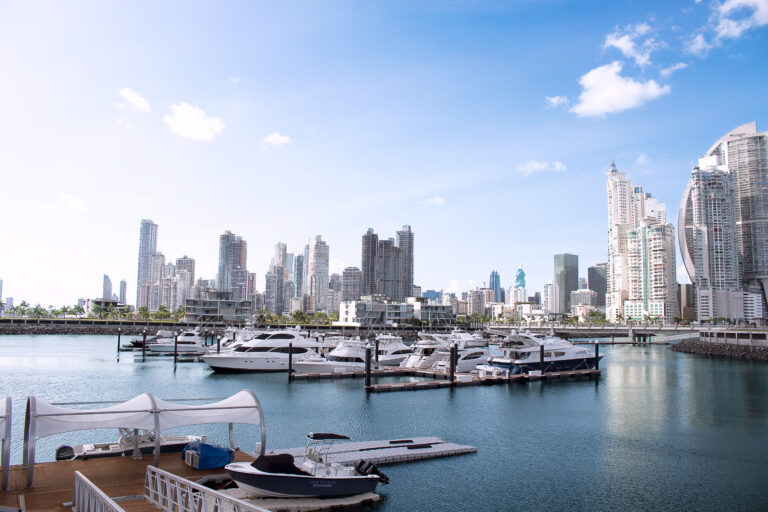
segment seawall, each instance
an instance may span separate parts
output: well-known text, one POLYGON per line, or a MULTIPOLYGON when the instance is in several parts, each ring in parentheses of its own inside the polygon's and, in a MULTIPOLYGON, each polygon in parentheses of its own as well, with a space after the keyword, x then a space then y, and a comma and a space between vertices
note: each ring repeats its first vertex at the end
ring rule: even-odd
POLYGON ((768 347, 745 344, 737 344, 695 340, 686 340, 670 347, 670 350, 684 353, 705 355, 719 357, 725 357, 734 359, 768 361, 768 347))

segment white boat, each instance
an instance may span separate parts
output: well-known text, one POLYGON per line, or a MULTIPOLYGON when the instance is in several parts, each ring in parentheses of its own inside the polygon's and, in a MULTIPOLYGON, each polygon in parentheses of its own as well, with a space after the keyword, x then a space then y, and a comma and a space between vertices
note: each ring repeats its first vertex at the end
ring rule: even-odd
MULTIPOLYGON (((149 431, 118 428, 119 436, 117 441, 111 442, 76 445, 72 447, 65 445, 59 446, 56 451, 56 460, 74 460, 94 458, 139 455, 152 454, 156 446, 154 433, 149 431)), ((160 442, 160 453, 174 453, 181 452, 186 445, 192 442, 199 441, 205 442, 206 436, 186 435, 161 435, 160 442)))
POLYGON ((398 366, 405 358, 414 353, 414 349, 404 344, 401 337, 389 334, 379 334, 375 339, 378 343, 378 364, 386 366, 398 366))
MULTIPOLYGON (((158 330, 156 334, 152 335, 146 337, 146 346, 148 347, 153 344, 170 340, 172 343, 174 336, 174 332, 167 330, 158 330)), ((145 338, 143 337, 131 340, 129 344, 122 348, 131 349, 135 348, 140 349, 145 345, 145 338)))
POLYGON ((527 373, 531 371, 541 371, 545 372, 564 371, 583 369, 591 369, 595 367, 595 353, 584 347, 574 345, 569 341, 553 336, 538 337, 528 332, 513 332, 500 344, 499 349, 503 352, 502 356, 489 358, 487 365, 479 365, 477 369, 498 373, 502 371, 508 371, 512 374, 527 373), (543 346, 543 366, 541 360, 541 352, 543 346))
POLYGON ((177 340, 172 339, 165 339, 156 343, 147 346, 151 353, 164 354, 172 354, 175 352, 179 354, 201 354, 206 351, 206 347, 204 347, 197 331, 188 330, 183 332, 179 335, 177 340))
POLYGON ((227 352, 206 354, 201 359, 217 372, 269 372, 288 371, 289 359, 289 345, 292 345, 292 355, 294 364, 306 360, 323 360, 317 351, 321 347, 316 341, 307 339, 297 329, 287 329, 278 331, 265 332, 227 352))
MULTIPOLYGON (((485 363, 490 353, 488 349, 483 347, 469 347, 471 348, 457 349, 457 359, 455 371, 459 373, 470 373, 477 370, 477 364, 485 363)), ((433 364, 432 369, 446 372, 450 370, 450 347, 444 348, 439 351, 442 355, 442 359, 433 364)))
POLYGON ((399 365, 402 368, 421 368, 423 369, 430 368, 444 356, 439 350, 448 347, 448 342, 444 337, 426 333, 419 333, 420 339, 411 347, 415 352, 407 356, 399 365))
POLYGON ((353 467, 331 462, 329 456, 331 445, 336 440, 349 440, 347 436, 330 433, 310 433, 302 462, 299 466, 294 463, 294 457, 289 453, 262 455, 252 463, 244 462, 230 463, 224 467, 228 474, 250 497, 320 497, 347 496, 373 492, 379 483, 388 484, 389 478, 372 463, 361 459, 353 467))

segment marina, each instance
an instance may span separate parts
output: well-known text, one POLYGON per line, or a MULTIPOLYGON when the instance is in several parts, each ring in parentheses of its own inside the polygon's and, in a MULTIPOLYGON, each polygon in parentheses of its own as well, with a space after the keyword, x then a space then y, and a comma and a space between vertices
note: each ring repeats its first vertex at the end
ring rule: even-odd
MULTIPOLYGON (((497 385, 458 386, 418 393, 364 392, 364 374, 288 380, 287 374, 218 374, 199 361, 174 366, 169 359, 122 353, 117 361, 114 336, 0 336, 0 396, 13 396, 10 464, 21 465, 26 395, 33 394, 51 402, 122 401, 146 391, 169 401, 229 396, 241 389, 251 389, 261 400, 268 429, 267 452, 287 447, 298 456, 300 440, 310 431, 339 432, 357 441, 410 439, 417 445, 430 444, 436 438, 446 441, 431 448, 457 446, 475 447, 478 452, 391 465, 373 457, 390 479, 363 508, 375 506, 381 511, 441 509, 451 511, 498 509, 614 510, 618 508, 669 510, 765 509, 768 503, 761 490, 768 421, 768 402, 763 391, 768 385, 764 363, 721 360, 676 353, 657 345, 600 345, 600 378, 550 378, 497 385), (561 491, 578 488, 590 481, 590 493, 561 491), (655 493, 639 494, 633 490, 654 488, 655 493)), ((37 442, 38 482, 55 467, 77 467, 89 463, 107 463, 99 460, 53 462, 57 446, 113 441, 115 430, 91 430, 42 438, 37 442)), ((155 510, 143 497, 147 466, 153 458, 145 455, 141 467, 130 471, 133 481, 113 482, 112 496, 138 498, 116 502, 126 510, 155 510)), ((409 386, 420 382, 449 383, 442 375, 404 375, 392 369, 390 375, 373 373, 371 385, 409 386)), ((214 425, 168 431, 168 434, 205 435, 211 443, 227 444, 227 429, 214 425)), ((241 458, 258 442, 253 430, 234 427, 241 458)), ((159 463, 160 472, 184 465, 179 455, 167 454, 159 463)), ((59 503, 72 502, 72 473, 57 498, 59 503)), ((189 470, 178 475, 205 475, 208 470, 189 470)), ((419 451, 401 447, 404 455, 419 455, 419 451)), ((120 463, 135 464, 131 457, 119 457, 120 463)), ((12 479, 25 478, 22 469, 12 479)), ((338 460, 348 464, 355 455, 338 460)), ((364 450, 366 458, 377 450, 364 450)))

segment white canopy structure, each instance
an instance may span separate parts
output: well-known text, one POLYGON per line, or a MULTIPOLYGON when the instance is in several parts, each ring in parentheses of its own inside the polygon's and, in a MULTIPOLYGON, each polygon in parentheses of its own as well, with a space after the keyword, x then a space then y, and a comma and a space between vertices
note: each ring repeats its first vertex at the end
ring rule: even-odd
POLYGON ((11 409, 12 401, 10 396, 0 398, 0 468, 2 472, 2 481, 0 486, 0 490, 7 490, 9 481, 10 461, 11 420, 11 409))
POLYGON ((218 402, 202 405, 185 405, 164 401, 147 392, 121 404, 97 410, 72 409, 56 406, 29 396, 27 403, 24 438, 24 465, 27 469, 27 484, 30 488, 33 484, 36 440, 51 435, 71 431, 110 428, 141 429, 155 432, 154 466, 159 464, 161 432, 168 429, 187 425, 217 423, 228 423, 230 445, 235 450, 233 423, 260 425, 261 432, 259 453, 264 455, 266 440, 266 429, 261 406, 256 396, 250 390, 242 390, 234 395, 218 402))

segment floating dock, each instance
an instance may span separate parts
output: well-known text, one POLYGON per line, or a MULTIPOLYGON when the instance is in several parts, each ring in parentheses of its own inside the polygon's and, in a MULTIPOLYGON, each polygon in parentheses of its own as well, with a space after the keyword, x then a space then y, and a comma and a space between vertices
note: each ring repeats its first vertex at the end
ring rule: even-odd
MULTIPOLYGON (((508 375, 504 374, 497 375, 489 374, 482 375, 457 373, 452 382, 448 373, 440 371, 421 369, 396 368, 392 369, 371 370, 371 377, 393 377, 404 376, 429 378, 433 380, 417 382, 405 382, 365 385, 365 391, 377 393, 403 391, 499 384, 520 383, 542 380, 559 380, 589 378, 599 378, 601 374, 600 369, 591 369, 508 375)), ((291 380, 312 380, 352 378, 365 378, 366 374, 362 371, 349 372, 297 374, 290 375, 291 380)))

